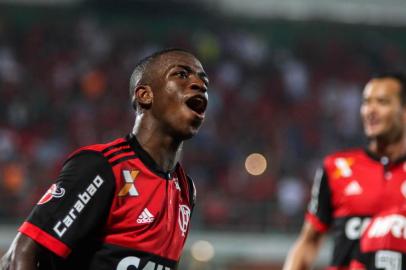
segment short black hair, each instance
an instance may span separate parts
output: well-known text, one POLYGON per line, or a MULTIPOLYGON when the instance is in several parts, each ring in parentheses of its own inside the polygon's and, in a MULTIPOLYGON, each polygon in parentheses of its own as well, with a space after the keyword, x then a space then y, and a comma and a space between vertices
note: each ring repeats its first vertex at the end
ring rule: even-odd
POLYGON ((372 79, 383 79, 388 78, 397 80, 400 84, 401 87, 400 92, 400 98, 402 106, 406 106, 406 74, 402 72, 398 71, 394 72, 386 72, 378 73, 372 76, 372 79))
POLYGON ((165 54, 173 52, 181 52, 193 55, 192 53, 184 49, 178 48, 169 48, 161 50, 154 53, 143 58, 136 64, 134 69, 131 75, 129 83, 129 92, 133 108, 136 110, 137 106, 136 101, 134 98, 134 92, 137 85, 142 84, 148 84, 151 82, 149 81, 150 77, 149 76, 145 76, 145 74, 149 75, 148 72, 148 68, 150 64, 159 57, 165 54))

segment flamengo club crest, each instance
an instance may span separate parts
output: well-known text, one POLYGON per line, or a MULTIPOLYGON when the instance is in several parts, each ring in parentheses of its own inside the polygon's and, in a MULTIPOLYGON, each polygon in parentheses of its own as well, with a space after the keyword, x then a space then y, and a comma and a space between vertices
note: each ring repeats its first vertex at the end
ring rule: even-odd
POLYGON ((38 202, 37 204, 40 205, 44 204, 48 202, 53 198, 59 198, 63 197, 65 193, 65 189, 61 187, 60 187, 56 184, 52 184, 51 186, 42 197, 38 202))
POLYGON ((179 216, 178 221, 180 229, 182 232, 182 236, 186 236, 185 235, 187 231, 191 212, 189 207, 185 205, 180 205, 179 208, 179 216))

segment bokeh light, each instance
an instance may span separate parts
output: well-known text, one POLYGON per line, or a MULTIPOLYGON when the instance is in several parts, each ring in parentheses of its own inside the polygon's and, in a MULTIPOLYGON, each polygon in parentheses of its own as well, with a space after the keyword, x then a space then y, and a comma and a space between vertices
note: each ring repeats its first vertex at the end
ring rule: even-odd
POLYGON ((215 255, 215 251, 213 246, 210 242, 202 240, 199 240, 194 243, 191 247, 191 254, 193 258, 197 261, 202 262, 207 262, 211 260, 214 256, 215 255))
POLYGON ((264 173, 267 167, 267 163, 266 159, 262 154, 258 153, 252 153, 246 158, 245 163, 245 168, 248 173, 252 175, 256 176, 260 175, 264 173))

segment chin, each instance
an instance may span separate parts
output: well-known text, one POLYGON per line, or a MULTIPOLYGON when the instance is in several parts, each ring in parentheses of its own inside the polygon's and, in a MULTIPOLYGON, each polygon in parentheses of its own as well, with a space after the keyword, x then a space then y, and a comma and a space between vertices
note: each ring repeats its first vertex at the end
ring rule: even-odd
POLYGON ((365 129, 364 134, 365 132, 366 137, 371 139, 381 136, 383 134, 382 130, 372 129, 365 129))
POLYGON ((202 126, 202 121, 198 119, 194 119, 190 120, 186 121, 184 125, 178 126, 178 128, 176 129, 174 129, 176 138, 182 140, 186 140, 190 139, 196 135, 199 131, 201 126, 202 126))
POLYGON ((366 137, 368 141, 372 141, 376 139, 378 137, 376 135, 366 134, 366 137))
POLYGON ((396 141, 398 137, 397 135, 393 133, 376 132, 372 133, 366 134, 369 141, 373 140, 385 142, 392 142, 396 141))
POLYGON ((200 119, 195 119, 189 126, 187 129, 187 132, 185 132, 185 138, 186 136, 188 140, 189 139, 195 136, 199 131, 202 125, 203 121, 200 119))
POLYGON ((199 129, 194 129, 190 131, 185 134, 184 133, 183 140, 187 140, 193 138, 198 133, 199 129))
POLYGON ((373 140, 378 138, 382 135, 379 133, 374 132, 370 132, 365 134, 368 140, 373 140))
POLYGON ((189 128, 189 129, 176 132, 174 135, 175 138, 182 141, 187 140, 192 138, 197 134, 199 129, 193 128, 189 128))

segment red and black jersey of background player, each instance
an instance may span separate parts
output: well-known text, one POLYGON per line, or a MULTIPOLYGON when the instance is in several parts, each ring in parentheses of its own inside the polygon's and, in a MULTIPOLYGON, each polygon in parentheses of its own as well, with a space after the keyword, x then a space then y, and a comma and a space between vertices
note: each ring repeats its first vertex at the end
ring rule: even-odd
POLYGON ((362 234, 360 241, 360 253, 355 260, 352 261, 351 265, 351 269, 361 269, 376 270, 380 269, 385 270, 406 270, 406 203, 401 207, 396 207, 394 208, 374 216, 367 228, 362 234))
POLYGON ((361 233, 367 224, 371 216, 390 206, 400 205, 406 199, 406 157, 390 164, 386 157, 380 158, 362 149, 334 153, 326 157, 323 164, 323 169, 317 172, 312 190, 312 198, 309 204, 306 220, 314 225, 317 230, 323 232, 329 229, 332 231, 334 246, 331 264, 331 268, 346 268, 357 251, 361 233))
POLYGON ((19 229, 20 232, 30 237, 45 248, 40 257, 40 269, 75 270, 84 269, 97 270, 158 269, 163 270, 176 269, 189 229, 189 221, 195 198, 194 186, 179 164, 172 172, 165 173, 161 171, 153 160, 141 147, 133 134, 125 138, 119 139, 107 144, 89 146, 79 149, 67 160, 57 180, 40 200, 28 218, 19 229))

